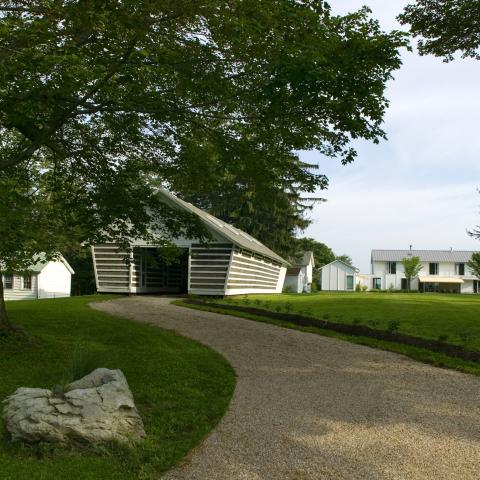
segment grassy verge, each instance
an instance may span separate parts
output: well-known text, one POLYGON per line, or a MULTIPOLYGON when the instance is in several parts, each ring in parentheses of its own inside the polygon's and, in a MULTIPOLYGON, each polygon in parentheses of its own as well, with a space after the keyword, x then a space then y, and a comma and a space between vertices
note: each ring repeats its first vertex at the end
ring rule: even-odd
POLYGON ((139 479, 158 478, 159 474, 174 465, 212 429, 223 415, 229 403, 235 384, 234 372, 222 356, 201 344, 160 328, 136 323, 90 309, 87 302, 108 299, 96 296, 65 299, 16 302, 9 302, 7 307, 13 321, 22 326, 35 337, 35 341, 22 346, 0 343, 0 401, 21 386, 50 388, 65 379, 65 369, 74 351, 80 348, 94 358, 99 366, 123 369, 146 427, 147 439, 137 446, 128 448, 112 445, 82 451, 66 446, 42 445, 30 446, 10 442, 3 436, 0 441, 0 479, 7 479, 139 479))
POLYGON ((463 360, 427 350, 407 345, 359 336, 343 334, 329 330, 316 327, 302 327, 286 321, 259 316, 248 313, 229 310, 227 306, 223 308, 214 307, 207 304, 202 306, 189 304, 182 300, 178 300, 173 303, 180 306, 205 311, 209 311, 262 322, 306 332, 313 333, 371 347, 390 351, 407 356, 421 362, 431 364, 438 367, 454 369, 460 371, 476 375, 480 375, 480 364, 463 360))
POLYGON ((393 293, 320 292, 312 294, 250 295, 246 296, 230 297, 220 303, 244 306, 258 307, 269 311, 302 314, 306 316, 343 324, 363 325, 380 330, 388 330, 392 324, 399 333, 432 340, 439 340, 454 345, 459 345, 469 350, 480 351, 480 295, 393 293))

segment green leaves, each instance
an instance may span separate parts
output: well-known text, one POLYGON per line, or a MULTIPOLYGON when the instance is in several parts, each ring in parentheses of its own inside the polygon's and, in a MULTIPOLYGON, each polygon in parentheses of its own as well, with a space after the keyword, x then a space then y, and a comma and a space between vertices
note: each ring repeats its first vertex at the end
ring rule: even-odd
POLYGON ((400 32, 383 33, 366 8, 343 17, 332 15, 327 3, 308 0, 229 0, 140 2, 133 0, 117 2, 46 0, 12 1, 0 10, 0 187, 3 196, 0 212, 4 219, 1 233, 4 243, 0 255, 16 266, 35 250, 55 251, 72 242, 117 240, 123 242, 138 236, 163 243, 176 234, 203 235, 199 224, 160 203, 155 195, 155 187, 166 185, 249 232, 281 252, 288 251, 294 233, 309 224, 304 215, 310 208, 301 196, 326 186, 327 178, 299 162, 296 151, 312 149, 346 163, 354 160, 356 153, 349 141, 360 138, 376 141, 384 136, 381 125, 387 101, 384 96, 385 83, 400 65, 398 48, 406 43, 400 32), (8 210, 19 204, 17 216, 12 219, 8 210))
POLYGON ((417 2, 406 6, 405 10, 398 18, 402 24, 409 24, 412 35, 424 37, 418 41, 418 48, 421 55, 430 54, 443 58, 447 62, 453 60, 456 52, 461 52, 463 58, 469 58, 480 59, 480 6, 478 0, 417 0, 417 2))

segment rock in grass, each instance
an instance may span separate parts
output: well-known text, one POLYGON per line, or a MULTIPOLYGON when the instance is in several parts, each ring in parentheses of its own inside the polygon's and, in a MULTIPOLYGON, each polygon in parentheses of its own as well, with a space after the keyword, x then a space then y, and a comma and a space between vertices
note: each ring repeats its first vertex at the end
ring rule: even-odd
POLYGON ((138 441, 146 436, 143 423, 136 407, 125 377, 121 371, 100 368, 70 385, 65 393, 55 393, 50 390, 34 388, 20 388, 3 402, 4 406, 3 418, 6 429, 13 440, 20 440, 30 443, 43 442, 65 442, 72 439, 89 443, 100 443, 112 441, 138 441))

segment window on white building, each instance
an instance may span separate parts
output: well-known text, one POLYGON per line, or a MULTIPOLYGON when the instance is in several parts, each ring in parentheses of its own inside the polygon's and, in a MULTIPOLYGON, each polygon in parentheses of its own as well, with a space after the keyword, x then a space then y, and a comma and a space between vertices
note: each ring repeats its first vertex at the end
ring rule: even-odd
POLYGON ((11 275, 5 275, 3 278, 3 283, 4 289, 13 289, 13 276, 11 275))
POLYGON ((396 274, 396 262, 387 262, 387 273, 390 274, 396 274))
POLYGON ((373 278, 373 289, 377 289, 380 290, 381 288, 381 278, 373 278))
POLYGON ((432 275, 438 275, 439 267, 438 263, 430 263, 429 266, 429 274, 432 275))
POLYGON ((456 263, 455 266, 455 274, 457 275, 461 275, 461 276, 465 275, 465 264, 463 263, 456 263))
POLYGON ((354 279, 353 275, 347 275, 346 278, 346 289, 349 290, 353 290, 354 286, 354 279))
POLYGON ((25 275, 27 276, 23 276, 23 289, 30 290, 32 289, 32 277, 29 275, 25 275))

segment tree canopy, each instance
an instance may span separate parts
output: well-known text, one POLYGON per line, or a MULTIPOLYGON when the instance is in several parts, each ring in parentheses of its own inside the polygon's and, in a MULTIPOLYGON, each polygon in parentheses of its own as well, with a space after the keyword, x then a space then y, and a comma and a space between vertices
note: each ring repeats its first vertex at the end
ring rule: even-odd
POLYGON ((480 252, 476 252, 472 254, 472 259, 467 262, 467 266, 471 269, 473 275, 480 279, 480 252))
MULTIPOLYGON (((69 243, 144 237, 164 241, 183 228, 200 233, 200 225, 159 203, 154 191, 160 185, 194 195, 188 184, 198 182, 200 195, 207 187, 226 197, 230 185, 239 192, 233 214, 243 226, 251 221, 253 232, 278 228, 280 212, 295 216, 303 195, 325 185, 325 177, 312 171, 298 160, 298 150, 313 149, 348 164, 356 155, 350 140, 361 138, 376 142, 385 136, 381 126, 386 107, 385 84, 400 65, 398 48, 405 43, 403 33, 382 31, 367 8, 344 16, 333 16, 326 2, 315 0, 214 0, 120 1, 15 0, 2 2, 0 9, 0 202, 2 270, 25 268, 35 252, 45 251, 49 256, 69 243), (249 220, 249 201, 259 206, 254 221, 249 220), (268 197, 277 215, 269 218, 268 197), (285 208, 286 198, 294 201, 285 208), (10 213, 15 206, 17 219, 10 213)), ((233 202, 211 202, 211 209, 232 209, 233 202)), ((287 231, 300 227, 298 215, 287 231)))
POLYGON ((399 17, 400 23, 410 25, 410 30, 413 35, 424 37, 418 41, 418 48, 421 55, 430 54, 443 58, 447 61, 453 60, 455 52, 461 52, 463 58, 480 59, 480 4, 478 0, 417 0, 415 3, 407 5, 404 11, 399 17))

